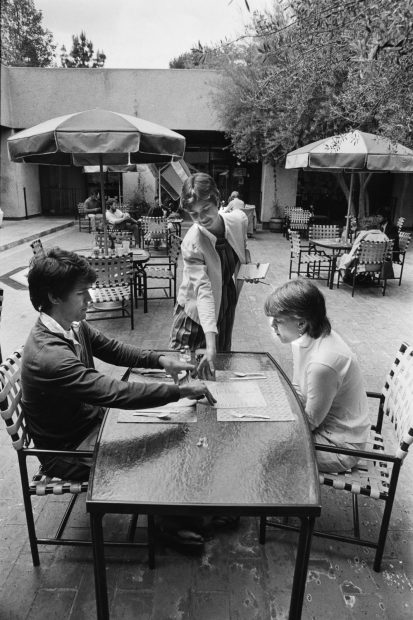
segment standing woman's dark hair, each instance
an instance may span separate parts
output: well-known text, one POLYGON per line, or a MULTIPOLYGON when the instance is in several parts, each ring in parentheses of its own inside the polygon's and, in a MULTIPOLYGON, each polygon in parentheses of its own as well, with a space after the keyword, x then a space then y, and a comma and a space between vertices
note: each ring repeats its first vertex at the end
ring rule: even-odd
POLYGON ((313 338, 318 338, 323 335, 328 335, 331 331, 331 325, 326 313, 326 308, 325 299, 318 287, 308 280, 303 278, 299 278, 288 281, 277 289, 267 297, 264 307, 265 315, 272 317, 288 316, 304 320, 307 325, 305 332, 313 338))

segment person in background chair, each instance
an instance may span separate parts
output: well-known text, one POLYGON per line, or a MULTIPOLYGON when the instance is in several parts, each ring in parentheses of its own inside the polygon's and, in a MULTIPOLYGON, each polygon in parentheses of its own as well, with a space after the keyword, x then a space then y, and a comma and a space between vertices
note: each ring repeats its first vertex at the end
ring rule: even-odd
POLYGON ((102 221, 103 216, 101 212, 101 207, 98 192, 92 192, 90 196, 84 201, 84 206, 86 213, 90 220, 94 220, 96 224, 102 221))
MULTIPOLYGON (((360 367, 355 355, 337 332, 333 331, 327 315, 324 296, 317 287, 307 279, 297 278, 281 286, 268 296, 264 306, 265 314, 271 318, 272 327, 282 343, 291 343, 293 358, 293 384, 302 402, 312 433, 314 442, 325 446, 363 450, 369 434, 370 425, 366 392, 360 367)), ((351 455, 336 454, 331 452, 315 451, 319 470, 325 472, 341 472, 354 467, 359 460, 351 455)))
POLYGON ((245 203, 240 199, 240 196, 238 191, 233 191, 230 196, 230 198, 227 206, 223 208, 224 212, 230 212, 236 209, 241 209, 245 207, 245 203))
MULTIPOLYGON (((125 409, 135 409, 160 406, 186 397, 198 399, 210 393, 200 380, 181 385, 163 383, 123 382, 95 369, 94 357, 116 366, 131 367, 162 368, 177 381, 179 370, 193 370, 194 366, 157 352, 146 351, 106 336, 89 325, 85 318, 90 297, 89 288, 97 277, 86 259, 74 253, 53 247, 45 256, 33 259, 28 274, 28 280, 30 299, 39 316, 25 344, 22 363, 22 404, 29 432, 37 449, 88 450, 93 449, 105 410, 110 407, 125 409)), ((40 457, 45 472, 49 475, 72 480, 86 480, 91 466, 90 457, 47 456, 40 457)))
POLYGON ((140 238, 140 233, 138 224, 136 220, 129 215, 131 214, 121 211, 118 207, 117 202, 113 199, 108 199, 107 203, 106 218, 107 222, 112 225, 116 228, 120 230, 131 230, 133 234, 135 241, 136 246, 140 245, 139 244, 140 238))

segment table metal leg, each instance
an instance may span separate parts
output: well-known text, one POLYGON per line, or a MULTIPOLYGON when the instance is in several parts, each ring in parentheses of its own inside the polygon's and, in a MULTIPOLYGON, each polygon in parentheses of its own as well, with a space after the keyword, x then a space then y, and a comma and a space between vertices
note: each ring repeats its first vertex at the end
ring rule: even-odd
POLYGON ((98 620, 109 620, 109 614, 105 563, 104 552, 103 533, 102 524, 103 514, 90 513, 94 565, 95 589, 97 612, 97 616, 98 620))
POLYGON ((290 606, 289 616, 289 620, 300 620, 301 616, 304 595, 306 582, 307 572, 311 543, 311 541, 315 518, 313 517, 301 517, 301 526, 297 551, 296 558, 290 606))
POLYGON ((337 260, 337 256, 335 255, 333 255, 331 263, 330 277, 329 288, 332 289, 333 289, 334 283, 334 277, 336 270, 337 260))

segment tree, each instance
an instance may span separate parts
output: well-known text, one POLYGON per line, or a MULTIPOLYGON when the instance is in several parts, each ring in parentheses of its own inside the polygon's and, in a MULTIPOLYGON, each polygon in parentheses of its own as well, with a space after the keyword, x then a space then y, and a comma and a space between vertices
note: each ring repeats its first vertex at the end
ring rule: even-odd
MULTIPOLYGON (((395 0, 390 4, 385 0, 292 0, 289 4, 281 3, 269 12, 255 15, 250 47, 257 53, 250 52, 246 62, 224 68, 224 84, 216 102, 237 156, 244 160, 264 159, 274 163, 283 161, 288 151, 326 136, 356 129, 382 134, 413 147, 413 10, 411 0, 395 0)), ((366 183, 361 183, 360 215, 363 211, 366 183)))
POLYGON ((94 49, 92 41, 88 40, 84 31, 81 31, 80 36, 74 35, 72 37, 72 48, 68 56, 65 46, 62 46, 60 58, 62 66, 66 68, 99 68, 103 67, 106 59, 106 56, 103 51, 97 50, 95 57, 93 59, 94 49))
POLYGON ((53 34, 42 26, 42 12, 36 9, 32 0, 2 0, 1 15, 1 61, 4 65, 13 66, 38 66, 42 67, 51 66, 54 60, 54 54, 56 46, 53 41, 53 34))

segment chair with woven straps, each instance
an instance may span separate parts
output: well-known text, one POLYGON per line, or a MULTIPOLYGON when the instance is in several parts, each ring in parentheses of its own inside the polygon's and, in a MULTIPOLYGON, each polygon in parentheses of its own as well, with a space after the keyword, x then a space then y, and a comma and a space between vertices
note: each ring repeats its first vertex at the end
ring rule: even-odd
POLYGON ((84 231, 91 232, 91 218, 90 218, 86 209, 84 205, 84 203, 78 203, 77 207, 79 231, 84 231))
MULTIPOLYGON (((353 455, 360 458, 358 465, 350 470, 340 473, 319 473, 319 484, 331 487, 337 493, 351 494, 353 509, 353 536, 318 530, 314 530, 314 535, 342 542, 365 546, 376 550, 373 565, 375 572, 380 570, 401 467, 413 442, 413 346, 402 343, 380 393, 367 392, 367 396, 378 400, 378 409, 376 418, 372 427, 365 451, 336 448, 315 444, 316 450, 353 455), (359 496, 370 498, 384 503, 378 535, 375 540, 360 538, 360 523, 364 523, 370 530, 372 525, 368 520, 364 522, 360 519, 358 501, 359 496)), ((265 526, 269 525, 282 529, 297 530, 294 525, 261 519, 261 542, 265 541, 265 526)))
POLYGON ((156 217, 142 216, 140 220, 142 247, 146 248, 151 251, 151 243, 154 250, 161 248, 163 246, 165 249, 164 255, 167 255, 169 244, 169 229, 167 219, 163 217, 156 217))
POLYGON ((315 248, 311 247, 300 238, 300 232, 289 230, 288 235, 290 242, 290 255, 289 278, 291 279, 292 274, 303 275, 309 277, 329 280, 332 257, 324 253, 315 251, 315 248))
POLYGON ((132 256, 129 254, 127 255, 108 257, 88 257, 88 261, 90 265, 96 273, 97 279, 93 286, 89 291, 92 299, 92 302, 88 309, 88 314, 87 318, 89 321, 102 319, 102 312, 107 319, 110 313, 110 318, 123 318, 129 315, 131 323, 131 329, 134 330, 134 282, 132 256))
POLYGON ((323 239, 338 238, 340 235, 340 227, 337 225, 329 225, 318 224, 314 225, 309 225, 309 239, 323 239))
MULTIPOLYGON (((352 269, 352 296, 354 296, 355 288, 358 283, 357 275, 361 273, 369 275, 372 284, 382 288, 382 295, 385 295, 387 283, 387 278, 384 269, 385 261, 392 261, 393 240, 385 241, 376 241, 362 240, 355 254, 355 260, 352 269)), ((339 289, 341 274, 339 270, 338 274, 337 287, 339 289)))
POLYGON ((147 313, 148 297, 148 291, 155 290, 162 290, 164 295, 156 296, 150 296, 149 300, 158 299, 173 299, 173 303, 176 304, 176 285, 177 265, 181 248, 182 239, 176 235, 171 233, 167 261, 161 260, 151 257, 150 261, 144 264, 141 268, 135 275, 135 295, 136 291, 137 282, 136 278, 140 276, 143 278, 144 304, 144 312, 147 313), (150 285, 151 280, 157 281, 155 285, 150 285))
MULTIPOLYGON (((55 545, 88 546, 93 545, 91 539, 79 539, 64 537, 64 532, 77 499, 81 494, 86 492, 88 488, 88 480, 76 481, 50 477, 44 473, 36 458, 34 464, 32 459, 40 454, 55 454, 70 456, 90 456, 92 462, 93 452, 84 450, 39 450, 34 447, 30 435, 26 422, 22 405, 21 371, 23 346, 0 364, 0 414, 5 423, 7 432, 11 439, 12 444, 17 453, 23 500, 33 565, 37 567, 40 563, 38 545, 55 545), (51 495, 56 496, 65 495, 70 498, 66 506, 60 523, 54 535, 49 537, 38 537, 32 503, 32 497, 46 498, 51 495)), ((154 567, 154 554, 150 538, 147 543, 133 542, 138 515, 134 515, 131 520, 125 542, 105 542, 105 545, 120 547, 138 547, 149 546, 149 566, 154 567)), ((128 380, 129 368, 121 379, 128 380)), ((153 523, 147 525, 152 527, 153 523)))

